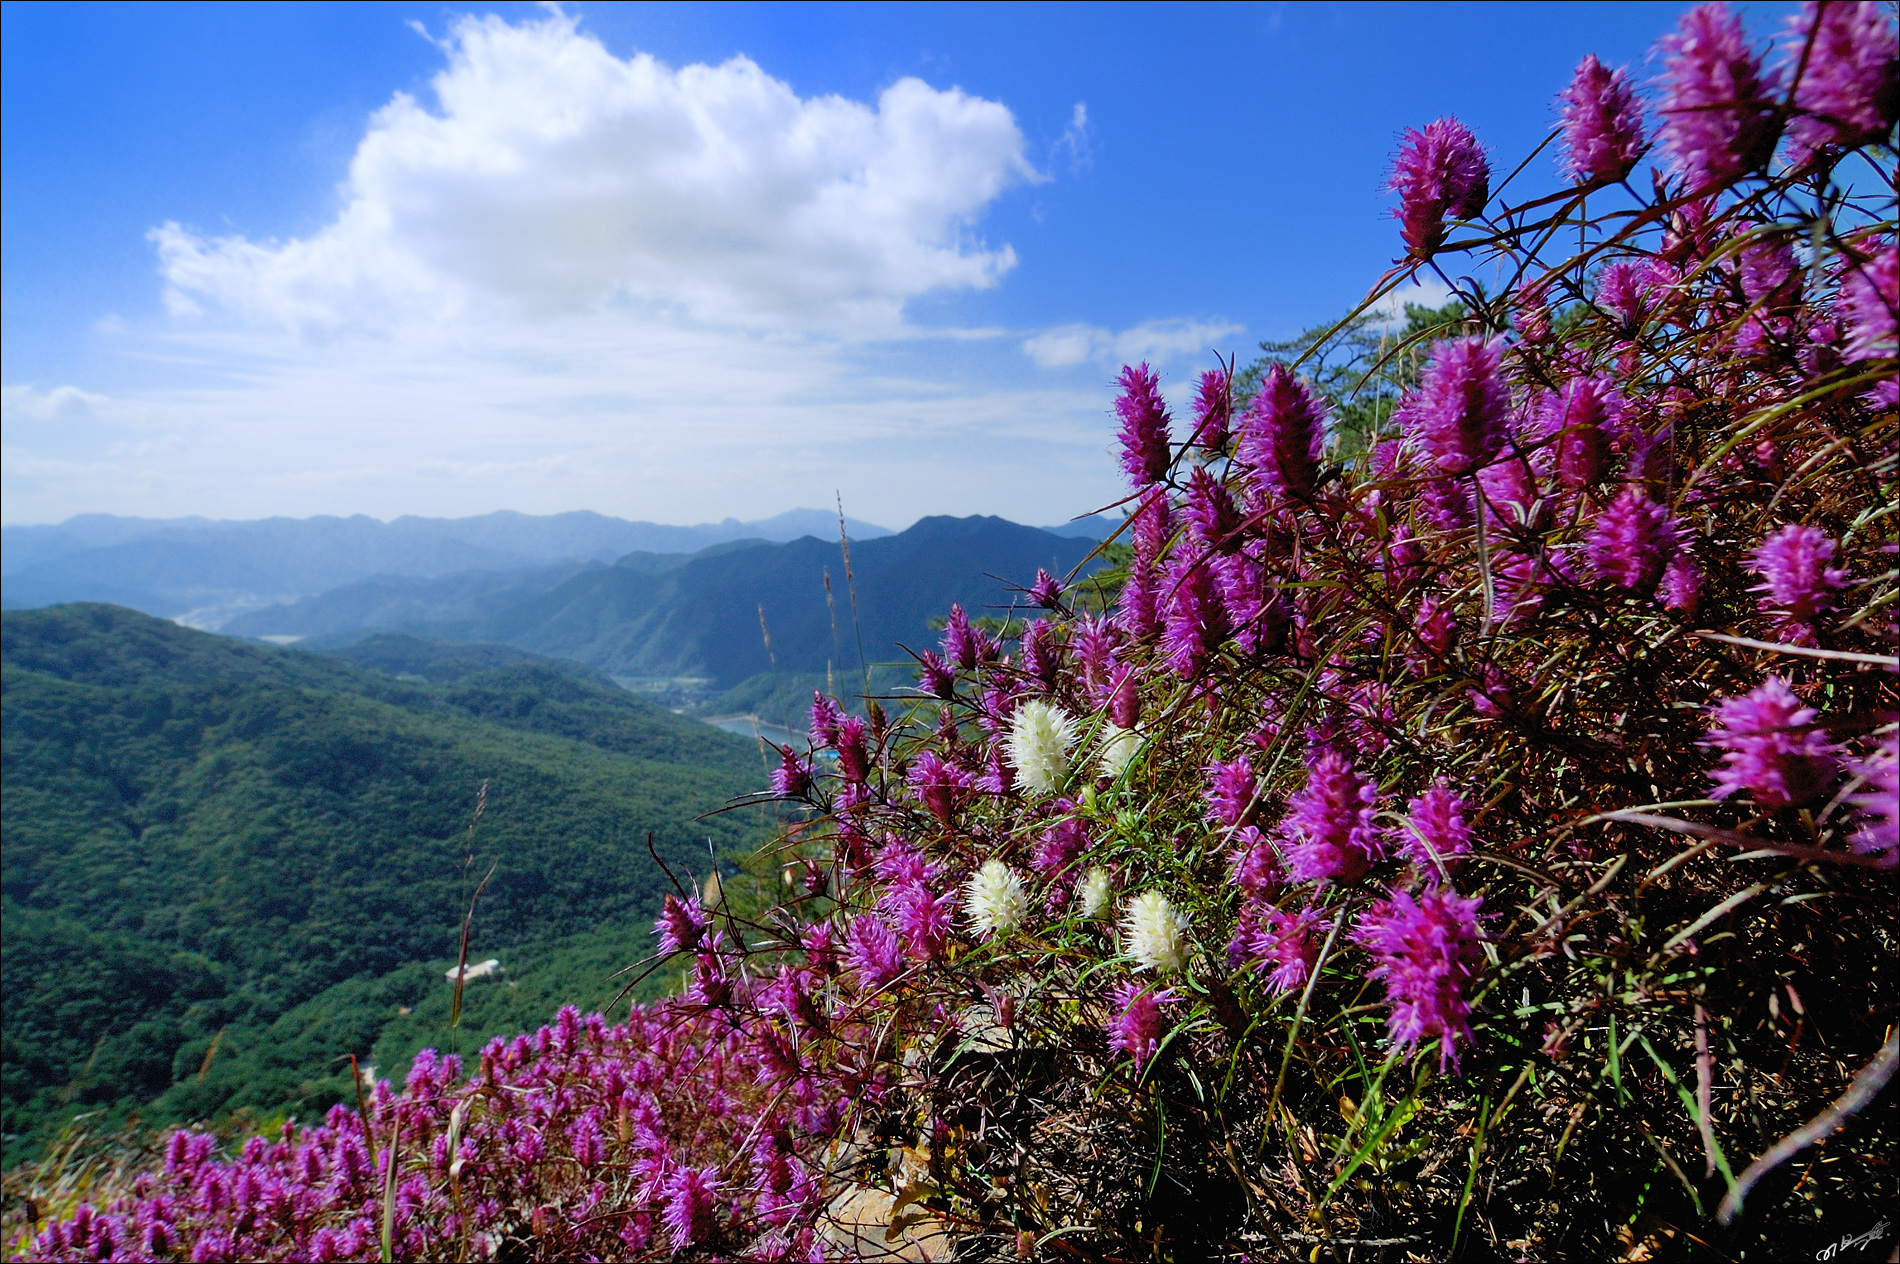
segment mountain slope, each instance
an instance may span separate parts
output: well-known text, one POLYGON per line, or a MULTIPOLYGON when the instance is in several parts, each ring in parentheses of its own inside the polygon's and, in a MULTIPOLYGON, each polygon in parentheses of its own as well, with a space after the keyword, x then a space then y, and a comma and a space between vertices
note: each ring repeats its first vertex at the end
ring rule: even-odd
MULTIPOLYGON (((646 836, 678 872, 704 872, 708 853, 751 846, 758 819, 731 813, 697 819, 764 782, 756 745, 658 710, 568 665, 560 669, 518 651, 442 646, 401 638, 357 651, 366 660, 431 670, 438 680, 403 680, 345 661, 242 644, 105 607, 68 607, 0 616, 0 892, 5 893, 5 1132, 27 1135, 88 1104, 127 1109, 181 1093, 194 1114, 212 1114, 243 1091, 245 1056, 285 1012, 351 979, 372 979, 455 952, 470 811, 485 780, 486 809, 474 836, 477 876, 497 864, 475 917, 481 941, 490 947, 649 922, 668 880, 648 856, 646 836), (232 1074, 194 1078, 218 1031, 232 1074)), ((276 1082, 286 1093, 335 1071, 306 1065, 276 1082)), ((325 1056, 370 1052, 336 1043, 325 1056)))
POLYGON ((709 676, 724 688, 766 671, 856 671, 860 631, 866 660, 877 662, 902 658, 900 646, 927 647, 937 640, 928 623, 958 601, 973 614, 1008 610, 1042 566, 1061 576, 1085 560, 1095 546, 1090 539, 1061 537, 996 518, 932 517, 895 536, 853 543, 850 582, 837 544, 811 538, 696 557, 661 573, 621 566, 586 572, 488 621, 477 630, 480 637, 581 661, 620 676, 709 676), (769 655, 760 629, 761 611, 772 642, 769 655))

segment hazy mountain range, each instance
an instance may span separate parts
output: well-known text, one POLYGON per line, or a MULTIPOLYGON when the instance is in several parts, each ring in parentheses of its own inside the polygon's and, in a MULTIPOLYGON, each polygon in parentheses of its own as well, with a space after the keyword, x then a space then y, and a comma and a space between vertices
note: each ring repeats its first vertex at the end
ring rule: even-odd
MULTIPOLYGON (((537 517, 508 511, 454 520, 408 516, 385 522, 365 516, 223 522, 200 518, 160 520, 86 514, 56 525, 0 527, 0 606, 21 610, 74 601, 106 601, 208 629, 219 629, 236 615, 379 578, 429 579, 478 571, 496 578, 464 580, 466 586, 546 591, 589 564, 606 564, 634 553, 685 555, 733 540, 785 542, 808 536, 836 543, 839 518, 826 510, 799 509, 758 521, 676 526, 629 521, 584 511, 537 517)), ((1053 528, 1058 534, 1102 537, 1106 520, 1092 519, 1053 528)), ((846 520, 852 541, 869 541, 892 533, 875 524, 846 520)))
POLYGON ((365 629, 395 629, 464 641, 493 642, 578 661, 623 678, 700 677, 719 690, 767 672, 856 672, 862 659, 870 664, 902 657, 901 645, 924 648, 938 639, 928 622, 959 601, 973 614, 1005 612, 1041 567, 1062 576, 1084 562, 1096 543, 992 518, 932 517, 896 535, 853 542, 849 578, 838 541, 805 537, 785 544, 736 540, 689 555, 633 552, 613 564, 413 580, 379 577, 312 598, 239 615, 224 626, 225 633, 260 638, 334 640, 365 629))

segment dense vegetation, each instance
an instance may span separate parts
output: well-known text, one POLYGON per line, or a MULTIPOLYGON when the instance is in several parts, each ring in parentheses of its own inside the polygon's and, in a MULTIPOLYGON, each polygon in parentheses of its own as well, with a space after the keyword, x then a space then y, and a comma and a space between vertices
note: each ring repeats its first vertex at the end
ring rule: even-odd
POLYGON ((565 1001, 601 1004, 608 959, 635 951, 667 882, 647 850, 646 839, 683 874, 708 873, 711 851, 745 850, 756 837, 757 813, 697 817, 764 783, 757 745, 655 709, 585 669, 506 649, 377 637, 342 651, 356 662, 241 644, 108 606, 70 606, 3 616, 4 1102, 10 1161, 72 1113, 106 1106, 154 1121, 214 1118, 232 1109, 312 1114, 347 1092, 347 1054, 383 1058, 392 1071, 423 1042, 449 1044, 446 1022, 430 1030, 458 950, 469 818, 485 781, 487 805, 474 837, 475 879, 497 864, 476 913, 473 959, 503 956, 508 980, 472 984, 464 1041, 541 1022, 565 1001))
POLYGON ((668 899, 658 925, 661 954, 688 972, 681 996, 610 1021, 572 1011, 465 1064, 419 1056, 405 1085, 218 1157, 214 1138, 176 1133, 157 1166, 101 1209, 68 1197, 33 1242, 45 1258, 817 1258, 850 1255, 1188 1260, 1834 1258, 1886 1238, 1894 1192, 1895 942, 1900 936, 1900 660, 1895 657, 1900 446, 1900 257, 1894 238, 1900 47, 1887 5, 1811 3, 1762 50, 1720 0, 1692 10, 1659 46, 1655 119, 1627 75, 1587 57, 1560 98, 1559 187, 1504 197, 1476 135, 1452 118, 1405 133, 1394 171, 1402 255, 1366 308, 1427 267, 1453 285, 1461 312, 1375 364, 1398 375, 1391 411, 1339 417, 1293 358, 1266 366, 1242 411, 1228 371, 1208 371, 1190 419, 1176 419, 1147 365, 1122 371, 1120 454, 1134 509, 1121 588, 1106 611, 1046 573, 1028 591, 1041 615, 998 636, 954 609, 910 699, 849 714, 824 697, 772 778, 792 816, 768 855, 786 879, 773 900, 668 899))

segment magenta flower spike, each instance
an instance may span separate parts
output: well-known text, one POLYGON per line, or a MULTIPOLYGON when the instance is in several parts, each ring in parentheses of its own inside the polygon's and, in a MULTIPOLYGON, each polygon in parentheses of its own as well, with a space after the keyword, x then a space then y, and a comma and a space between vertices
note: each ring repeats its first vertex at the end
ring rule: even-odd
POLYGON ((946 761, 934 751, 926 750, 919 755, 905 778, 927 809, 945 826, 953 825, 956 814, 975 789, 975 779, 968 771, 946 761))
POLYGON ((1440 780, 1408 803, 1409 818, 1399 832, 1401 845, 1406 855, 1422 873, 1436 877, 1441 862, 1450 861, 1471 851, 1471 831, 1466 819, 1469 807, 1457 793, 1440 780))
POLYGON ((942 640, 943 658, 965 670, 975 669, 980 659, 977 635, 960 604, 952 603, 942 640))
POLYGON ((1474 1039, 1467 1020, 1471 1009, 1465 995, 1481 963, 1477 914, 1482 902, 1478 897, 1461 897, 1448 886, 1427 887, 1417 898, 1398 889, 1367 911, 1354 936, 1376 962, 1369 976, 1384 983, 1391 1012, 1387 1025, 1396 1049, 1410 1051, 1436 1038, 1439 1044, 1440 1071, 1457 1068, 1462 1048, 1474 1039))
POLYGON ((1130 529, 1133 547, 1137 555, 1153 562, 1160 558, 1174 530, 1171 507, 1164 489, 1154 489, 1145 494, 1133 514, 1134 521, 1130 529))
POLYGON ((1709 774, 1718 784, 1713 796, 1719 799, 1746 792, 1762 809, 1773 810, 1814 800, 1832 784, 1838 767, 1838 749, 1817 726, 1818 711, 1803 705, 1783 678, 1771 677, 1744 697, 1719 700, 1712 708, 1715 720, 1703 745, 1723 750, 1722 765, 1709 774))
POLYGON ((1573 378, 1545 399, 1542 413, 1543 427, 1554 449, 1557 476, 1566 488, 1575 491, 1597 484, 1607 475, 1612 457, 1612 440, 1623 428, 1624 398, 1607 377, 1573 378))
POLYGON ((1121 420, 1122 468, 1137 489, 1155 484, 1166 476, 1170 459, 1169 414, 1160 392, 1158 377, 1144 362, 1139 368, 1124 366, 1119 377, 1122 392, 1115 405, 1121 420))
POLYGON ((1559 96, 1564 151, 1559 164, 1564 176, 1583 184, 1615 182, 1626 177, 1642 154, 1645 142, 1641 104, 1622 69, 1609 70, 1591 53, 1579 65, 1570 84, 1559 96))
POLYGON ((1028 594, 1031 601, 1034 605, 1047 609, 1056 609, 1063 591, 1061 583, 1044 568, 1039 568, 1028 594))
POLYGON ((1190 551, 1175 554, 1162 576, 1162 587, 1167 603, 1161 648, 1172 669, 1184 680, 1194 679, 1231 631, 1213 558, 1190 551))
POLYGON ((780 748, 782 765, 771 773, 771 786, 774 794, 782 798, 800 798, 808 792, 812 785, 811 768, 790 746, 780 748))
POLYGON ((1230 538, 1241 522, 1240 513, 1224 483, 1209 472, 1206 467, 1197 467, 1191 475, 1184 511, 1194 536, 1204 547, 1231 550, 1236 543, 1230 538))
POLYGON ((1254 799, 1257 787, 1249 757, 1243 755, 1230 762, 1211 764, 1204 769, 1209 778, 1205 818, 1211 823, 1231 829, 1238 827, 1254 799))
POLYGON ((1307 496, 1315 487, 1329 413, 1325 402, 1280 363, 1271 364, 1265 379, 1242 417, 1237 456, 1252 469, 1257 487, 1284 495, 1307 496))
POLYGON ((1702 571, 1692 554, 1680 546, 1665 568, 1657 592, 1665 608, 1678 612, 1692 619, 1700 609, 1703 583, 1702 571))
POLYGON ((1664 55, 1661 141, 1693 191, 1756 170, 1768 163, 1780 134, 1781 120, 1773 99, 1778 88, 1778 75, 1763 69, 1759 55, 1749 48, 1739 17, 1721 0, 1712 0, 1684 14, 1676 33, 1663 37, 1657 47, 1664 55))
POLYGON ((868 725, 863 716, 847 715, 838 722, 836 744, 840 774, 849 782, 862 785, 868 776, 870 765, 870 758, 867 745, 868 725))
POLYGON ((1267 907, 1263 915, 1252 905, 1243 911, 1235 939, 1229 944, 1229 961, 1236 966, 1251 960, 1256 970, 1272 967, 1268 983, 1277 992, 1293 992, 1305 986, 1317 961, 1321 945, 1333 926, 1317 909, 1309 907, 1294 914, 1277 907, 1267 907))
POLYGON ((1201 374, 1196 401, 1196 424, 1193 439, 1206 450, 1216 452, 1223 451, 1230 436, 1232 410, 1231 379, 1225 370, 1209 370, 1201 374))
POLYGON ((1751 590, 1763 594, 1759 601, 1764 612, 1778 614, 1786 623, 1810 625, 1834 607, 1837 591, 1846 585, 1850 575, 1845 569, 1828 566, 1836 552, 1836 543, 1820 528, 1803 524, 1790 524, 1775 531, 1758 547, 1752 557, 1752 568, 1764 581, 1751 590))
POLYGON ((715 1196, 719 1186, 718 1169, 714 1167, 694 1168, 682 1167, 673 1172, 666 1185, 666 1204, 663 1217, 675 1254, 684 1250, 687 1246, 710 1236, 715 1226, 715 1196))
POLYGON ((1678 531, 1666 505, 1653 502, 1641 486, 1631 484, 1602 513, 1587 543, 1588 555, 1598 577, 1627 590, 1646 593, 1654 589, 1678 546, 1678 531))
POLYGON ((1489 196, 1489 164, 1474 135, 1459 120, 1447 117, 1405 132, 1388 187, 1400 194, 1401 204, 1397 213, 1409 255, 1419 259, 1429 259, 1444 243, 1446 219, 1472 219, 1481 216, 1489 196))
POLYGON ((1133 982, 1123 982, 1117 986, 1112 998, 1115 1013, 1108 1025, 1111 1049, 1126 1054, 1133 1060, 1138 1071, 1156 1054, 1166 1026, 1161 1007, 1178 999, 1172 989, 1154 991, 1133 982))
POLYGON ((1792 101, 1797 112, 1787 128, 1798 158, 1804 158, 1828 146, 1852 147, 1884 141, 1900 118, 1900 39, 1887 6, 1873 1, 1820 3, 1810 0, 1788 21, 1782 61, 1790 75, 1796 75, 1792 101))
POLYGON ((1117 663, 1110 670, 1107 685, 1109 696, 1109 712, 1111 722, 1123 729, 1133 730, 1139 720, 1140 696, 1133 668, 1129 665, 1117 663))
POLYGON ((661 916, 655 923, 654 933, 659 937, 659 952, 669 955, 696 948, 711 920, 701 908, 699 899, 691 897, 683 900, 669 893, 664 898, 661 916))
POLYGON ((1853 848, 1858 853, 1877 857, 1885 868, 1900 864, 1900 751, 1895 734, 1889 732, 1872 755, 1848 763, 1849 772, 1862 779, 1862 788, 1850 799, 1859 812, 1860 826, 1853 838, 1853 848))
POLYGON ((902 948, 895 934, 881 917, 865 912, 852 919, 846 938, 845 960, 856 975, 861 988, 867 991, 876 990, 898 976, 904 968, 902 948))
POLYGON ((955 679, 954 668, 934 651, 925 650, 919 653, 919 683, 924 692, 938 698, 947 700, 955 697, 955 679))
POLYGON ((1501 450, 1510 414, 1510 396, 1502 375, 1501 349, 1497 343, 1477 337, 1438 343, 1416 393, 1401 406, 1401 419, 1410 438, 1445 474, 1464 475, 1488 465, 1501 450))
POLYGON ((948 942, 957 905, 957 895, 953 890, 934 896, 922 881, 908 884, 893 903, 892 915, 904 954, 912 960, 922 961, 933 960, 941 956, 948 942))
POLYGON ((811 710, 810 737, 813 746, 822 748, 834 745, 838 737, 838 727, 842 717, 841 709, 830 699, 815 691, 811 710))
POLYGON ((1349 761, 1332 749, 1322 748, 1308 755, 1308 785, 1288 799, 1288 812, 1279 829, 1288 844, 1288 872, 1294 881, 1353 883, 1364 877, 1374 862, 1384 857, 1384 849, 1373 822, 1378 787, 1360 777, 1349 761))
POLYGON ((1874 240, 1869 260, 1849 260, 1843 265, 1839 304, 1847 329, 1842 358, 1851 362, 1888 359, 1900 352, 1900 250, 1891 238, 1874 240))

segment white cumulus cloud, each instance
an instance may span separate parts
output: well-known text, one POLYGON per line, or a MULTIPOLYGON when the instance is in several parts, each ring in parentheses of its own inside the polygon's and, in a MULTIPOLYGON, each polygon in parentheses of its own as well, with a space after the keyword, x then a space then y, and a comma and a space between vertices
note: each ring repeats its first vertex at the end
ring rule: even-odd
POLYGON ((337 219, 308 238, 278 243, 204 236, 172 222, 153 230, 172 309, 182 315, 215 307, 325 335, 490 309, 510 316, 572 314, 620 305, 746 328, 888 332, 900 322, 905 301, 930 290, 991 287, 1016 261, 1009 245, 992 248, 975 233, 975 218, 1011 184, 1038 179, 1011 111, 997 103, 904 77, 882 91, 874 106, 834 96, 805 98, 746 58, 673 69, 643 53, 620 59, 559 11, 537 21, 513 25, 495 16, 459 18, 443 45, 449 64, 433 79, 434 109, 403 93, 374 115, 352 162, 337 219))

